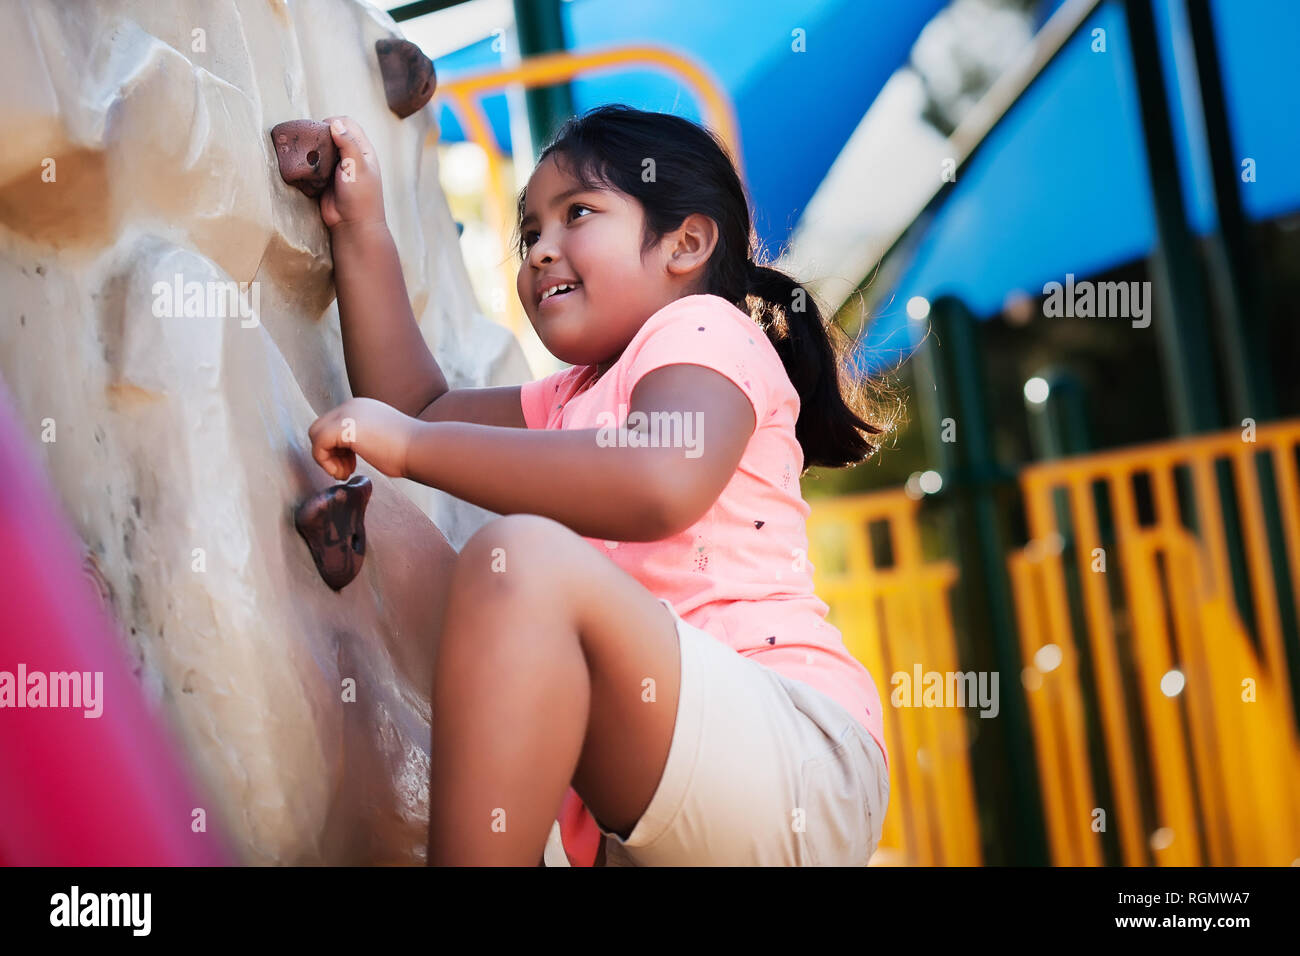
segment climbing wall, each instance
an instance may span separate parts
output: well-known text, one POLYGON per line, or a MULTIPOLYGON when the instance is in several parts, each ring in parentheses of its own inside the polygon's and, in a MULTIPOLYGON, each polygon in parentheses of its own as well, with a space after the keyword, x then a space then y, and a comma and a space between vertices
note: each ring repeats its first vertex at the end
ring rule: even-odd
POLYGON ((478 312, 439 181, 433 106, 399 119, 387 104, 375 43, 401 34, 386 13, 352 0, 100 0, 8 0, 0 53, 0 116, 6 128, 0 178, 0 375, 67 519, 84 544, 85 576, 117 623, 123 650, 158 717, 177 737, 213 819, 248 863, 418 863, 425 857, 431 656, 454 552, 490 514, 438 492, 358 466, 374 485, 365 515, 366 555, 359 575, 338 592, 325 584, 292 520, 298 503, 334 482, 311 459, 306 430, 317 416, 348 398, 327 233, 316 202, 281 181, 269 130, 282 121, 348 114, 361 123, 380 157, 387 210, 415 315, 452 387, 513 384, 531 376, 513 336, 478 312))

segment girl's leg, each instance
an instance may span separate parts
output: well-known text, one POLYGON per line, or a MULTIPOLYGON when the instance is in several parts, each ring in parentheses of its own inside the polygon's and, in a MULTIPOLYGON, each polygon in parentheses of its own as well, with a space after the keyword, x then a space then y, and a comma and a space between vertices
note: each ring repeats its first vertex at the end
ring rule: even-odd
POLYGON ((430 865, 537 865, 567 787, 571 784, 600 823, 626 837, 650 803, 666 765, 676 719, 680 667, 677 631, 671 613, 650 592, 563 524, 537 515, 510 515, 489 522, 467 542, 456 562, 436 655, 432 701, 429 858, 430 865))

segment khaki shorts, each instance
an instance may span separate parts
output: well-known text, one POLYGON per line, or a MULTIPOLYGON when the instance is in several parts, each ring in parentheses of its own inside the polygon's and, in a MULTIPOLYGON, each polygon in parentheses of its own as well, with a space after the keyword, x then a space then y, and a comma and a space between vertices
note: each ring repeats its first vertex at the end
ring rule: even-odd
POLYGON ((734 651, 706 632, 684 621, 666 599, 659 599, 674 613, 681 650, 680 692, 676 724, 664 773, 649 806, 625 840, 596 821, 605 838, 606 866, 865 866, 877 847, 889 798, 890 783, 882 751, 868 733, 840 704, 801 681, 788 678, 734 651))

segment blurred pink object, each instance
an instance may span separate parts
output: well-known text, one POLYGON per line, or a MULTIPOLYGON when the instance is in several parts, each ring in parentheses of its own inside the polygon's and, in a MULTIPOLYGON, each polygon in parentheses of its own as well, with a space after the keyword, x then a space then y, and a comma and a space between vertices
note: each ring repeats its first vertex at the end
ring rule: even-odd
POLYGON ((214 804, 198 796, 183 771, 178 750, 148 705, 130 672, 122 642, 81 563, 79 540, 69 529, 17 422, 8 390, 0 382, 0 470, 8 481, 0 498, 0 575, 7 599, 0 631, 0 673, 0 724, 0 863, 23 866, 127 866, 226 865, 232 860, 216 833, 214 804), (76 672, 103 676, 94 706, 47 706, 59 702, 52 682, 42 700, 18 678, 21 669, 26 675, 76 672), (207 833, 191 831, 194 809, 205 810, 207 833))

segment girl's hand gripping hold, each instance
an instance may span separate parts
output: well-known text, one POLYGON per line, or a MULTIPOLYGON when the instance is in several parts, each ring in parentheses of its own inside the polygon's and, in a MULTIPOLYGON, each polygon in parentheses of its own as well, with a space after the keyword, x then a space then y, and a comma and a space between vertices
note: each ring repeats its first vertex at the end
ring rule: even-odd
POLYGON ((346 480, 356 468, 356 456, 360 456, 382 473, 390 477, 405 477, 409 450, 419 422, 381 402, 367 398, 353 398, 338 406, 316 420, 309 429, 313 457, 322 468, 339 481, 346 480))
POLYGON ((340 156, 333 180, 321 195, 320 204, 322 218, 326 226, 332 230, 341 225, 362 224, 385 224, 385 214, 379 165, 372 146, 364 133, 354 120, 344 115, 325 118, 340 156))

